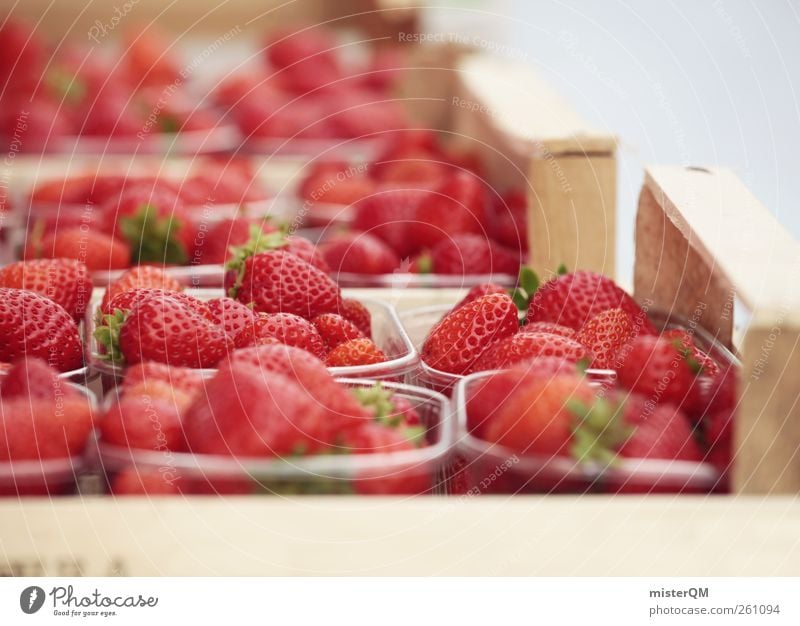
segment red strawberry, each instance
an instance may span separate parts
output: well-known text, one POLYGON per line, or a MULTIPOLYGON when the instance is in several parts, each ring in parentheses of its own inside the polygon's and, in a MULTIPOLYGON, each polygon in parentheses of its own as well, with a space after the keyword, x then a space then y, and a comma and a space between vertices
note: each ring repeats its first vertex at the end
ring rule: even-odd
POLYGON ((694 342, 692 334, 682 329, 669 329, 661 333, 662 338, 677 341, 686 348, 691 351, 691 356, 697 364, 697 367, 701 369, 704 376, 713 377, 718 373, 719 367, 715 361, 706 353, 699 349, 694 342))
POLYGON ((370 234, 382 240, 388 245, 401 257, 407 257, 416 251, 421 245, 411 237, 409 230, 419 206, 432 191, 422 189, 387 188, 379 190, 355 204, 352 227, 356 230, 370 234))
POLYGON ((507 274, 515 276, 519 273, 520 261, 519 255, 488 240, 483 235, 469 234, 458 234, 442 239, 430 250, 433 272, 441 274, 454 275, 507 274))
POLYGON ((207 304, 214 322, 223 328, 225 333, 234 343, 238 347, 245 346, 252 337, 247 331, 251 329, 257 317, 250 308, 234 299, 225 297, 209 300, 207 304))
POLYGON ((519 389, 537 379, 548 380, 562 374, 575 374, 575 364, 557 357, 538 357, 516 365, 511 369, 495 373, 477 381, 468 387, 466 400, 467 414, 467 428, 477 437, 483 437, 483 430, 504 403, 519 389))
POLYGON ((112 479, 110 487, 111 493, 116 496, 139 496, 143 495, 152 496, 176 495, 180 493, 184 482, 182 478, 172 472, 162 472, 158 470, 141 469, 130 467, 117 472, 112 479))
MULTIPOLYGON (((125 314, 141 302, 152 296, 169 296, 194 310, 207 320, 216 321, 206 303, 183 292, 176 292, 151 288, 133 288, 116 295, 101 312, 104 316, 100 322, 111 326, 111 321, 105 318, 105 316, 114 315, 119 311, 125 314)), ((121 315, 117 321, 121 323, 125 316, 121 315)))
POLYGON ((339 302, 338 313, 343 317, 354 324, 366 337, 371 338, 372 334, 371 314, 364 304, 357 300, 344 298, 339 302))
POLYGON ((314 166, 312 170, 303 181, 298 189, 298 193, 301 198, 313 203, 335 204, 349 206, 370 195, 374 189, 374 183, 369 179, 357 173, 352 173, 347 163, 327 163, 323 162, 314 166))
POLYGON ((15 396, 21 396, 40 399, 52 398, 56 389, 63 395, 66 382, 59 378, 58 373, 49 366, 42 359, 33 357, 21 357, 8 365, 8 370, 0 380, 0 394, 7 398, 15 396))
POLYGON ((285 244, 281 249, 297 256, 326 274, 330 272, 330 267, 321 253, 313 243, 308 240, 298 236, 291 235, 286 237, 285 244))
POLYGON ((366 338, 360 338, 356 339, 352 339, 340 344, 330 351, 327 356, 325 362, 328 367, 343 367, 369 365, 386 362, 388 359, 384 352, 370 339, 366 338))
POLYGON ((318 358, 324 359, 326 352, 322 338, 312 323, 301 317, 287 313, 276 313, 272 314, 260 314, 255 320, 251 328, 243 332, 245 336, 240 336, 239 345, 258 345, 263 338, 272 338, 283 344, 306 350, 318 358))
POLYGON ((276 227, 268 220, 239 217, 214 222, 204 234, 202 229, 198 230, 191 261, 193 265, 216 264, 224 264, 231 256, 230 248, 246 244, 252 235, 253 225, 262 233, 267 234, 278 231, 276 227))
POLYGON ((4 383, 0 399, 0 462, 20 460, 62 458, 80 454, 86 445, 93 426, 93 417, 90 403, 87 397, 81 394, 58 378, 52 369, 48 375, 42 372, 43 364, 35 364, 30 358, 14 362, 9 373, 11 380, 18 380, 35 370, 35 388, 13 384, 8 388, 4 383))
POLYGON ((493 214, 491 234, 493 239, 512 250, 527 251, 528 247, 527 220, 527 197, 525 191, 521 189, 513 189, 501 197, 497 197, 493 203, 493 214))
POLYGON ((409 226, 408 236, 418 249, 432 247, 440 241, 460 234, 469 233, 486 236, 486 227, 488 223, 486 212, 487 195, 484 185, 475 175, 464 171, 456 171, 446 179, 416 207, 413 221, 409 226))
POLYGON ((492 343, 513 335, 518 330, 517 310, 511 298, 504 294, 493 294, 482 297, 451 312, 433 328, 422 347, 422 357, 430 367, 456 374, 466 374, 471 372, 492 343))
POLYGON ((67 228, 47 236, 38 246, 35 242, 27 244, 24 258, 64 258, 77 260, 85 265, 89 271, 104 271, 120 269, 124 269, 130 266, 131 252, 129 246, 123 241, 108 236, 103 233, 88 230, 78 227, 67 228))
POLYGON ((106 288, 101 305, 102 310, 108 312, 108 304, 118 294, 131 289, 142 288, 152 288, 178 292, 183 290, 181 284, 175 279, 167 275, 164 270, 155 266, 143 265, 129 269, 106 288))
POLYGON ((77 321, 81 320, 91 297, 92 285, 86 266, 78 261, 67 259, 42 259, 17 262, 0 269, 0 286, 34 291, 58 303, 77 321))
POLYGON ((327 350, 330 350, 347 341, 364 337, 364 335, 353 323, 337 314, 329 313, 317 316, 311 320, 322 338, 327 350))
POLYGON ((322 313, 336 311, 340 297, 338 285, 323 272, 293 254, 279 250, 257 254, 247 259, 243 264, 237 284, 233 292, 237 300, 246 304, 252 303, 256 311, 266 313, 291 313, 308 319, 322 313))
POLYGON ((283 83, 294 92, 301 93, 315 90, 337 80, 340 75, 339 63, 336 57, 336 42, 331 39, 330 35, 319 28, 298 27, 271 32, 265 48, 265 53, 270 65, 274 68, 282 70, 278 75, 283 83))
POLYGON ((202 374, 190 368, 171 366, 162 363, 147 361, 132 365, 126 369, 123 383, 122 394, 132 387, 139 387, 143 384, 147 385, 155 381, 165 383, 175 390, 191 396, 200 391, 204 380, 202 374))
POLYGON ((338 137, 359 138, 380 136, 387 129, 403 128, 408 125, 408 117, 400 104, 387 99, 382 95, 378 95, 366 90, 354 89, 344 91, 337 96, 337 108, 328 119, 334 134, 338 137))
POLYGON ((282 374, 260 370, 246 363, 225 363, 207 385, 207 393, 198 397, 186 415, 185 427, 190 449, 196 453, 249 457, 261 457, 288 456, 322 451, 327 447, 328 425, 328 414, 324 407, 314 400, 297 382, 282 374))
POLYGON ((528 332, 545 333, 557 335, 572 339, 576 339, 577 334, 575 330, 552 322, 532 322, 521 327, 520 332, 528 332))
POLYGON ((635 336, 634 322, 629 314, 620 308, 605 310, 590 319, 581 329, 577 335, 577 341, 588 349, 592 356, 591 367, 599 369, 611 369, 616 367, 615 358, 621 348, 635 336))
POLYGON ((344 443, 344 447, 353 454, 366 454, 400 452, 415 449, 414 441, 409 439, 403 431, 380 424, 373 423, 365 425, 349 434, 344 443))
MULTIPOLYGON (((128 364, 146 360, 152 360, 173 365, 200 368, 214 367, 232 347, 232 341, 225 335, 225 331, 193 308, 171 294, 150 296, 138 303, 130 312, 119 330, 118 345, 119 353, 128 364)), ((110 346, 112 358, 117 355, 114 346, 110 346)))
POLYGON ((78 328, 71 316, 58 304, 34 292, 16 289, 0 288, 0 361, 9 362, 21 356, 39 357, 47 361, 50 366, 61 372, 77 369, 83 366, 83 352, 78 328))
MULTIPOLYGON (((137 449, 164 451, 179 451, 185 448, 183 437, 181 414, 178 403, 167 398, 150 395, 139 395, 127 394, 115 402, 103 417, 100 423, 100 431, 102 439, 111 444, 137 449)), ((169 389, 164 383, 151 383, 148 390, 159 384, 163 384, 169 389)))
POLYGON ((730 469, 733 460, 734 442, 735 413, 738 401, 736 393, 736 369, 732 367, 716 376, 713 380, 707 396, 708 404, 703 422, 704 430, 704 440, 709 450, 707 459, 725 475, 730 469))
POLYGON ((691 368, 684 348, 676 346, 674 342, 657 336, 646 335, 637 337, 621 349, 615 358, 617 365, 617 381, 623 387, 648 397, 653 403, 669 403, 679 407, 689 399, 695 376, 691 368))
POLYGON ((374 236, 367 233, 350 232, 335 235, 321 244, 319 248, 329 267, 335 272, 375 275, 392 273, 400 264, 400 260, 394 250, 381 240, 374 236))
POLYGON ((639 327, 642 331, 637 333, 655 334, 653 327, 640 307, 634 300, 609 278, 591 271, 578 271, 556 277, 540 287, 533 295, 527 317, 528 323, 541 321, 554 322, 578 330, 590 319, 606 309, 621 308, 633 318, 635 326, 639 327))
POLYGON ((493 294, 505 294, 509 293, 506 289, 493 283, 481 283, 471 288, 467 294, 453 309, 456 309, 483 296, 493 294))
POLYGON ((499 340, 493 343, 474 367, 474 371, 497 369, 502 369, 538 357, 555 357, 575 363, 589 357, 585 347, 573 340, 561 336, 544 333, 525 332, 516 334, 499 340))
POLYGON ((382 182, 397 184, 401 183, 414 184, 425 186, 433 186, 441 182, 447 172, 447 166, 441 161, 441 157, 423 150, 413 150, 387 155, 378 159, 374 164, 375 174, 382 182))

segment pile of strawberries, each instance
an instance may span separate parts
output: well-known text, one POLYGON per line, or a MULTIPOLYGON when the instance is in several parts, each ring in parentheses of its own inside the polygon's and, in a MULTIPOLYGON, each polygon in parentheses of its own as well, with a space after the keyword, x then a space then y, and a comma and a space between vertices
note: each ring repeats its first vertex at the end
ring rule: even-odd
POLYGON ((221 264, 228 258, 228 246, 245 244, 252 226, 259 225, 266 231, 277 229, 267 220, 245 217, 247 203, 266 199, 268 195, 247 162, 234 159, 226 162, 204 161, 195 171, 180 182, 157 176, 88 175, 48 181, 32 190, 29 203, 32 209, 27 221, 27 236, 23 252, 25 258, 70 258, 79 260, 94 272, 122 269, 138 263, 156 263, 174 265, 221 264), (220 205, 241 205, 243 213, 240 217, 216 217, 214 208, 220 205))
POLYGON ((230 266, 226 296, 204 301, 183 292, 180 284, 156 267, 142 266, 131 269, 108 287, 97 314, 95 337, 104 351, 103 356, 115 364, 132 364, 147 361, 194 368, 214 368, 232 351, 251 346, 281 344, 300 348, 323 360, 330 367, 370 365, 387 361, 386 354, 371 340, 371 315, 364 305, 355 300, 343 298, 338 285, 320 268, 314 247, 306 241, 275 232, 267 235, 257 234, 253 240, 238 250, 230 266))
MULTIPOLYGON (((572 457, 577 462, 613 464, 618 457, 700 462, 708 459, 724 472, 731 459, 731 419, 736 404, 735 367, 719 364, 696 346, 689 331, 671 330, 658 333, 641 307, 610 279, 592 272, 580 271, 557 276, 539 287, 531 274, 522 273, 522 288, 511 296, 495 285, 478 286, 432 329, 422 349, 422 358, 431 367, 457 376, 487 370, 507 370, 486 378, 471 389, 468 404, 469 428, 474 435, 524 455, 572 457), (527 304, 526 314, 520 325, 516 302, 527 304), (587 367, 596 370, 593 385, 585 374, 587 367)), ((620 489, 635 489, 626 483, 620 489)))
POLYGON ((262 62, 257 66, 227 77, 216 89, 213 95, 217 105, 228 110, 246 140, 279 140, 286 143, 300 139, 353 139, 377 137, 389 130, 406 127, 408 123, 404 108, 391 96, 391 90, 404 63, 403 54, 393 48, 376 48, 362 64, 342 58, 340 45, 333 34, 323 26, 292 27, 271 32, 265 42, 262 62))
POLYGON ((522 190, 511 190, 502 196, 489 187, 482 176, 480 165, 476 156, 454 152, 442 145, 436 135, 428 131, 408 130, 390 134, 384 151, 375 161, 358 168, 342 163, 323 163, 313 167, 300 186, 299 193, 307 205, 309 223, 323 225, 330 219, 339 223, 333 233, 327 235, 320 247, 329 264, 336 273, 383 274, 399 271, 451 275, 476 275, 503 274, 515 277, 527 250, 525 217, 526 199, 522 190), (332 214, 330 205, 340 205, 338 215, 332 214), (348 227, 340 233, 342 221, 348 227))
MULTIPOLYGON (((337 382, 318 358, 298 348, 273 344, 238 350, 222 362, 213 378, 205 379, 195 370, 149 362, 130 367, 116 399, 98 423, 102 443, 137 451, 164 452, 151 467, 141 464, 116 468, 109 488, 114 494, 250 493, 256 490, 282 491, 286 486, 275 483, 254 484, 260 477, 248 477, 243 470, 241 478, 215 477, 213 473, 185 474, 185 468, 169 467, 174 452, 237 458, 240 462, 327 454, 354 455, 407 451, 426 445, 426 428, 413 401, 381 387, 351 389, 337 382)), ((358 476, 343 482, 341 477, 305 476, 307 490, 312 492, 421 493, 431 488, 430 476, 412 471, 390 472, 358 476)), ((303 489, 302 484, 294 484, 293 489, 303 489)))
POLYGON ((218 125, 218 115, 210 109, 199 107, 179 85, 183 85, 182 68, 171 47, 171 41, 150 27, 144 31, 129 31, 122 38, 122 53, 115 56, 110 50, 72 43, 54 42, 51 47, 31 24, 5 16, 0 27, 3 52, 0 56, 0 84, 4 85, 0 109, 0 138, 20 151, 59 150, 58 141, 66 137, 87 136, 109 138, 153 139, 162 134, 212 129, 218 125))

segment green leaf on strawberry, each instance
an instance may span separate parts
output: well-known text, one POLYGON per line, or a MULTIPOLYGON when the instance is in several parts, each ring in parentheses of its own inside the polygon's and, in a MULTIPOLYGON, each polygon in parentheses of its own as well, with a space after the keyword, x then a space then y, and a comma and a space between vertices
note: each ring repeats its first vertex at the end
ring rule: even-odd
POLYGON ((225 266, 227 270, 237 271, 237 277, 235 282, 228 292, 228 297, 235 298, 242 283, 247 259, 260 253, 284 247, 287 243, 287 228, 285 224, 278 232, 264 233, 261 226, 254 224, 250 226, 250 238, 242 245, 230 247, 230 258, 225 266))
POLYGON ((567 408, 576 418, 573 428, 573 440, 570 452, 573 457, 580 462, 589 462, 594 461, 609 466, 614 466, 617 462, 617 451, 621 445, 625 443, 633 433, 633 429, 622 422, 624 404, 614 405, 604 398, 600 398, 588 405, 573 398, 567 402, 567 408))
POLYGON ((178 265, 185 264, 188 260, 188 255, 183 245, 177 241, 175 235, 181 227, 181 222, 172 216, 159 219, 157 208, 149 204, 143 204, 133 215, 120 218, 119 223, 120 231, 131 246, 132 261, 136 263, 147 262, 158 262, 178 265))
POLYGON ((99 322, 93 334, 99 346, 104 347, 104 352, 98 353, 96 356, 101 359, 110 361, 113 363, 120 363, 124 361, 124 357, 120 349, 119 340, 120 331, 127 317, 128 312, 116 308, 113 313, 105 315, 99 315, 99 322))
POLYGON ((531 299, 540 286, 540 279, 534 270, 528 267, 522 267, 519 274, 518 281, 518 287, 511 292, 511 296, 516 306, 520 311, 527 312, 531 299))

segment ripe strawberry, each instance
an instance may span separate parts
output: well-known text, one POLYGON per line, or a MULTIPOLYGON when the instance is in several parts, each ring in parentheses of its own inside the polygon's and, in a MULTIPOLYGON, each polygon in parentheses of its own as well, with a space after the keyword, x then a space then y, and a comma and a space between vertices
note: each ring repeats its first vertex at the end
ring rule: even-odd
MULTIPOLYGON (((342 162, 330 163, 322 162, 314 165, 311 171, 301 183, 297 193, 300 197, 312 203, 336 204, 346 206, 351 205, 368 196, 373 192, 375 185, 370 179, 356 173, 352 173, 348 165, 342 162)), ((312 204, 312 214, 314 209, 312 204)))
POLYGON ((488 240, 483 235, 471 234, 456 234, 451 237, 443 238, 430 250, 433 272, 448 275, 509 274, 515 276, 519 273, 520 261, 519 255, 488 240))
POLYGON ((313 243, 306 239, 298 236, 290 235, 285 238, 285 243, 281 250, 293 254, 326 274, 330 272, 330 267, 322 254, 313 243))
POLYGON ((328 265, 336 273, 349 273, 375 275, 392 273, 400 264, 400 260, 395 251, 380 239, 367 233, 349 232, 334 235, 319 246, 320 251, 328 265))
POLYGON ((527 221, 527 197, 525 191, 521 189, 513 189, 501 197, 496 197, 492 205, 493 212, 491 234, 493 238, 502 245, 514 250, 525 252, 528 248, 527 221))
POLYGON ((469 233, 486 236, 486 227, 488 220, 486 213, 487 196, 483 183, 473 174, 463 171, 456 171, 449 176, 417 205, 413 220, 408 229, 408 238, 416 244, 416 249, 430 248, 442 240, 461 234, 469 233))
POLYGON ((49 375, 42 373, 43 363, 35 365, 32 359, 23 359, 13 363, 9 376, 13 380, 18 380, 32 371, 36 373, 35 388, 13 384, 8 388, 4 383, 0 399, 0 461, 61 458, 80 454, 86 445, 93 426, 93 417, 90 403, 87 397, 81 394, 58 378, 55 371, 50 370, 49 375))
POLYGON ((25 259, 40 258, 63 258, 76 260, 84 264, 89 271, 105 271, 123 269, 130 267, 131 252, 127 243, 102 233, 77 227, 71 227, 46 236, 40 245, 35 242, 28 242, 25 254, 25 259))
POLYGON ((365 337, 372 338, 372 333, 371 314, 364 304, 357 300, 344 298, 339 303, 338 310, 338 314, 354 324, 363 334, 365 337))
POLYGON ((493 294, 505 294, 509 293, 506 289, 493 283, 480 283, 470 289, 466 296, 453 308, 456 309, 483 296, 493 294))
POLYGON ((366 138, 380 136, 387 128, 392 129, 401 128, 408 125, 408 117, 400 104, 387 99, 382 95, 377 95, 367 90, 353 89, 344 91, 338 95, 337 109, 327 118, 336 137, 357 138, 366 138))
POLYGON ((128 389, 157 382, 165 383, 176 392, 181 392, 189 396, 199 393, 202 388, 204 378, 201 373, 190 368, 173 366, 151 361, 145 361, 130 366, 126 369, 122 389, 124 395, 128 389))
POLYGON ((145 298, 132 309, 119 329, 118 346, 112 341, 106 346, 112 359, 120 354, 129 365, 144 360, 152 360, 172 365, 200 368, 214 367, 232 347, 232 342, 222 329, 192 307, 183 302, 172 294, 161 294, 145 298))
POLYGON ((672 341, 655 336, 646 335, 635 338, 621 349, 615 358, 617 365, 617 383, 625 388, 646 396, 654 403, 668 403, 680 407, 689 399, 695 376, 691 368, 684 348, 676 346, 672 341))
POLYGON ((319 333, 324 343, 327 350, 331 350, 341 344, 353 339, 363 338, 364 334, 351 322, 337 314, 331 313, 327 313, 317 316, 311 320, 319 333))
POLYGON ((230 362, 248 364, 264 371, 273 371, 289 377, 296 381, 314 397, 317 402, 328 410, 333 439, 337 434, 364 423, 372 418, 369 413, 348 389, 338 384, 322 362, 307 351, 281 344, 274 344, 236 350, 230 358, 230 362))
POLYGON ((167 275, 163 269, 149 265, 140 265, 132 268, 123 273, 118 279, 114 281, 106 288, 101 305, 101 310, 108 312, 108 304, 118 294, 131 289, 140 288, 152 288, 178 292, 183 290, 182 285, 175 279, 167 275))
POLYGON ((63 395, 66 382, 59 378, 58 373, 48 366, 46 362, 39 358, 23 356, 8 364, 8 370, 0 380, 0 394, 7 398, 15 396, 21 396, 39 399, 53 398, 55 392, 63 395))
POLYGON ((521 327, 520 332, 525 333, 530 332, 541 333, 545 333, 557 335, 571 339, 576 339, 577 335, 576 331, 571 328, 550 322, 532 322, 521 327))
POLYGON ((482 297, 451 312, 433 328, 422 347, 422 357, 430 367, 456 374, 466 374, 471 372, 494 342, 513 335, 518 330, 517 309, 509 296, 504 294, 493 294, 482 297))
POLYGON ((562 374, 575 374, 575 364, 559 357, 537 357, 514 366, 510 369, 495 373, 477 381, 468 387, 466 399, 467 417, 467 429, 476 436, 483 438, 483 430, 504 403, 519 389, 539 379, 548 380, 562 374))
POLYGON ((384 352, 370 339, 366 338, 358 338, 349 340, 337 346, 328 353, 325 362, 328 367, 344 367, 365 365, 369 365, 386 362, 388 359, 384 352))
POLYGON ((621 348, 635 336, 634 322, 628 313, 619 308, 605 310, 590 319, 577 334, 577 341, 588 349, 592 356, 591 367, 599 369, 610 369, 616 367, 615 358, 621 348))
POLYGON ((232 295, 241 302, 247 304, 252 303, 256 311, 266 313, 291 313, 308 319, 322 313, 336 311, 340 297, 338 285, 323 272, 293 254, 279 250, 257 254, 247 259, 242 266, 237 283, 233 290, 232 295))
POLYGON ((0 361, 9 362, 21 356, 41 357, 53 368, 62 372, 78 369, 83 366, 83 352, 78 328, 71 316, 60 305, 45 297, 30 291, 6 288, 0 288, 0 361))
POLYGON ((440 183, 447 173, 447 167, 442 161, 440 156, 424 150, 413 149, 385 156, 378 159, 373 165, 375 169, 375 175, 381 182, 397 184, 405 183, 432 187, 440 183))
POLYGON ((119 319, 115 320, 119 323, 124 322, 125 314, 131 310, 138 304, 149 297, 158 295, 169 296, 189 307, 208 320, 216 321, 206 303, 183 292, 176 292, 152 288, 133 288, 120 293, 109 302, 106 309, 101 309, 102 316, 99 320, 99 324, 113 325, 112 321, 106 317, 112 314, 119 319), (117 315, 118 311, 123 313, 122 317, 117 315))
POLYGON ((420 244, 411 237, 410 228, 418 208, 425 198, 431 194, 431 190, 408 188, 382 188, 353 205, 353 228, 358 231, 370 234, 382 240, 393 249, 401 258, 409 256, 419 249, 420 244))
POLYGON ((175 475, 171 472, 163 472, 156 470, 139 469, 132 466, 117 472, 111 480, 110 491, 115 496, 158 496, 175 495, 180 494, 185 481, 179 476, 175 475))
MULTIPOLYGON (((102 418, 99 426, 102 439, 108 443, 129 448, 162 451, 179 451, 185 448, 183 436, 181 413, 179 403, 164 397, 159 397, 147 394, 137 395, 130 392, 113 404, 102 418)), ((165 383, 152 383, 147 388, 151 389, 165 383)))
POLYGON ((706 353, 699 349, 696 345, 691 334, 685 330, 679 329, 669 329, 661 333, 662 338, 677 341, 691 352, 691 356, 702 371, 697 373, 702 373, 704 376, 713 377, 718 373, 719 367, 715 361, 706 353))
POLYGON ((85 313, 92 290, 92 283, 86 266, 77 261, 69 259, 41 259, 17 262, 0 269, 0 287, 5 287, 30 290, 45 296, 61 305, 76 321, 80 321, 85 313))
POLYGON ((206 303, 216 324, 222 327, 225 333, 234 343, 238 347, 243 347, 252 337, 246 330, 251 329, 257 317, 250 308, 234 299, 226 297, 222 297, 210 300, 206 303))
POLYGON ((300 94, 315 90, 337 80, 341 73, 336 55, 337 44, 322 28, 292 28, 271 32, 264 50, 271 67, 282 71, 278 73, 283 84, 292 91, 300 94))
POLYGON ((554 322, 578 330, 590 319, 606 309, 621 308, 633 318, 635 327, 642 329, 636 334, 655 334, 655 330, 643 311, 634 300, 609 278, 590 271, 579 271, 555 277, 541 286, 533 295, 527 317, 528 322, 554 322))
POLYGON ((353 454, 365 454, 399 452, 416 449, 414 438, 410 439, 403 430, 394 428, 378 423, 371 423, 349 433, 344 442, 344 447, 353 454))
POLYGON ((258 314, 252 325, 239 336, 238 341, 239 345, 258 345, 263 338, 274 339, 283 344, 299 348, 307 351, 320 359, 325 359, 326 351, 322 338, 312 323, 303 318, 296 315, 285 313, 275 313, 271 314, 258 314))
POLYGON ((276 233, 277 229, 268 219, 237 217, 218 221, 211 225, 206 232, 199 228, 194 245, 191 261, 193 265, 216 264, 222 264, 231 258, 231 247, 241 246, 247 243, 251 236, 254 227, 263 234, 276 233))
POLYGON ((207 393, 198 397, 186 415, 185 428, 190 449, 196 453, 216 454, 230 456, 261 457, 288 456, 324 450, 327 446, 328 412, 317 402, 294 380, 277 372, 260 370, 246 363, 225 363, 207 384, 207 393))
POLYGON ((575 363, 588 358, 587 350, 578 342, 561 336, 544 333, 525 332, 513 335, 494 342, 475 365, 473 371, 501 369, 538 357, 554 357, 575 363))
POLYGON ((618 419, 618 413, 605 401, 595 399, 595 392, 585 379, 576 375, 559 375, 548 379, 540 378, 522 386, 507 399, 484 428, 485 439, 505 446, 516 452, 529 455, 572 457, 577 461, 596 459, 608 461, 613 457, 613 449, 623 441, 628 434, 618 419))

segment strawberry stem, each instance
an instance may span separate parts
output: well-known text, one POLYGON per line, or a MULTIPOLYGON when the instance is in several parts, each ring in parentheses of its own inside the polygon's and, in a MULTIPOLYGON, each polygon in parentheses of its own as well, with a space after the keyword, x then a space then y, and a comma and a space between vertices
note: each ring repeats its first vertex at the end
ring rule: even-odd
POLYGON ((119 343, 119 337, 121 329, 128 315, 128 311, 119 309, 115 309, 113 313, 104 315, 101 318, 102 322, 98 325, 93 334, 99 346, 104 347, 104 351, 96 355, 103 360, 108 360, 114 363, 122 363, 124 359, 119 343))
POLYGON ((287 235, 285 227, 278 232, 264 233, 260 225, 252 224, 250 228, 250 237, 247 242, 239 246, 230 246, 231 257, 225 265, 226 270, 236 271, 237 277, 233 285, 229 290, 229 297, 235 298, 243 281, 246 264, 248 259, 260 253, 284 247, 287 243, 287 235))
POLYGON ((157 262, 180 265, 186 263, 188 259, 187 253, 183 246, 175 239, 174 235, 181 227, 180 221, 172 216, 159 219, 157 213, 157 208, 149 204, 143 204, 132 216, 120 218, 119 223, 121 232, 130 245, 132 253, 132 259, 133 263, 150 262, 157 262))
POLYGON ((573 426, 573 443, 570 451, 573 458, 581 463, 598 462, 604 465, 614 466, 617 462, 617 449, 632 435, 633 429, 622 422, 624 405, 621 403, 615 406, 603 398, 599 398, 590 404, 586 404, 573 398, 567 402, 567 408, 576 417, 573 426))

